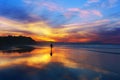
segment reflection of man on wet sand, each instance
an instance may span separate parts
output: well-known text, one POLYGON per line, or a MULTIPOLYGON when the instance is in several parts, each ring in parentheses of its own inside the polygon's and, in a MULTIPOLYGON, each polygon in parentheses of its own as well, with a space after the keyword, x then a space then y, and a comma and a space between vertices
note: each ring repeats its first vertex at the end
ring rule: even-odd
POLYGON ((53 44, 52 43, 50 44, 51 50, 50 54, 52 57, 52 52, 53 44))

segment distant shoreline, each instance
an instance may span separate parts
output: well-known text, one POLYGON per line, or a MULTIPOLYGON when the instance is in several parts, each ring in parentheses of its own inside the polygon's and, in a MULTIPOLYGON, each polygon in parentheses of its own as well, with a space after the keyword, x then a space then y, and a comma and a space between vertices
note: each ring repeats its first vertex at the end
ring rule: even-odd
MULTIPOLYGON (((120 45, 120 44, 116 43, 91 43, 93 42, 86 43, 74 42, 52 42, 52 43, 56 45, 120 45)), ((44 41, 40 42, 37 42, 37 44, 50 44, 51 42, 49 41, 44 41)))
POLYGON ((31 44, 36 44, 36 41, 31 38, 32 37, 20 36, 13 36, 9 35, 11 36, 0 36, 0 45, 4 46, 8 46, 11 45, 9 46, 14 45, 18 45, 31 44))
POLYGON ((28 48, 32 48, 27 46, 34 45, 36 45, 38 43, 30 37, 20 36, 1 36, 0 39, 0 50, 12 50, 13 46, 15 48, 24 48, 22 49, 26 48, 24 49, 28 48))

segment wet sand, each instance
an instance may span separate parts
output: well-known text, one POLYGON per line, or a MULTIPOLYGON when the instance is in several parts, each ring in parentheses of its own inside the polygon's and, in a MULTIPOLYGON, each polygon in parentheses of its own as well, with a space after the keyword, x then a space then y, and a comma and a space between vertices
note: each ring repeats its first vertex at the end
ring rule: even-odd
POLYGON ((26 52, 24 52, 24 51, 20 53, 16 51, 11 52, 7 51, 5 52, 1 51, 0 54, 0 80, 120 80, 120 63, 119 65, 120 58, 120 54, 119 56, 120 51, 120 49, 119 51, 120 46, 111 46, 113 47, 102 45, 93 46, 95 45, 88 46, 74 45, 69 45, 59 46, 59 45, 54 47, 52 52, 52 56, 50 55, 51 51, 50 47, 48 46, 38 46, 34 49, 30 51, 26 52))

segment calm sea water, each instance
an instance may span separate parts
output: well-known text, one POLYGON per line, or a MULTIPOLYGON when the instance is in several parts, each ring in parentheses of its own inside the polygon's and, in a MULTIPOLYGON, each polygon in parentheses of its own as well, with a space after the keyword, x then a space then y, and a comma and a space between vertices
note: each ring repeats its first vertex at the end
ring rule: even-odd
POLYGON ((34 49, 24 49, 19 49, 17 48, 13 50, 1 51, 0 52, 0 80, 120 80, 120 45, 54 45, 52 52, 52 57, 51 54, 51 50, 49 46, 50 45, 45 46, 41 46, 39 45, 34 47, 36 48, 34 49))

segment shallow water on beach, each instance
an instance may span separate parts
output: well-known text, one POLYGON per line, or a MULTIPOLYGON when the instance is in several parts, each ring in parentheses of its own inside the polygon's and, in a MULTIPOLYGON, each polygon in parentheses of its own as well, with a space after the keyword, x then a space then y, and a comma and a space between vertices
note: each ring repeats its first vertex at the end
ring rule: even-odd
POLYGON ((34 49, 27 51, 13 50, 15 51, 0 51, 0 80, 120 80, 120 45, 55 45, 52 51, 52 56, 51 54, 51 50, 49 46, 49 45, 45 46, 35 46, 35 49, 34 49))

